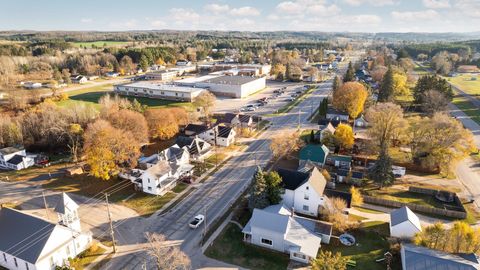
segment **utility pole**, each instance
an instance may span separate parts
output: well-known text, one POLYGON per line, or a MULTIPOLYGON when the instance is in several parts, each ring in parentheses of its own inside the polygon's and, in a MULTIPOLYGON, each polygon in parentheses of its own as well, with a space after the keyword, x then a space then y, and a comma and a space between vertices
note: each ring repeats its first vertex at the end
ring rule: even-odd
POLYGON ((301 112, 301 108, 299 108, 298 115, 298 130, 302 129, 301 128, 300 116, 301 112))
POLYGON ((206 240, 207 233, 207 206, 204 206, 204 243, 207 239, 206 240))
POLYGON ((113 253, 116 253, 116 245, 114 236, 114 232, 112 222, 110 210, 109 208, 108 193, 105 193, 106 202, 108 215, 110 227, 110 232, 112 240, 113 249, 113 253))
POLYGON ((44 191, 42 191, 42 195, 44 203, 45 210, 46 212, 46 216, 48 220, 49 218, 49 213, 47 204, 45 195, 44 191))
POLYGON ((214 127, 214 141, 215 157, 215 168, 219 167, 218 166, 218 160, 217 143, 217 139, 218 133, 217 135, 218 130, 218 126, 214 127))

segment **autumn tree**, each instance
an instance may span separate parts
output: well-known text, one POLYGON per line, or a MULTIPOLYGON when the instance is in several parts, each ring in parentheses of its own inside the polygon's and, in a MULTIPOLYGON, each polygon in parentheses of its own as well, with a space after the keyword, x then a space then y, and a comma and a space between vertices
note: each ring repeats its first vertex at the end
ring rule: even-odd
POLYGON ((393 75, 393 80, 394 96, 398 97, 399 96, 405 96, 409 94, 410 93, 410 89, 408 88, 407 81, 407 76, 403 73, 399 72, 395 72, 393 75))
POLYGON ((282 135, 277 136, 273 138, 272 139, 270 146, 271 151, 273 152, 273 156, 278 159, 285 156, 288 158, 290 154, 294 152, 299 150, 304 145, 304 141, 300 139, 298 134, 294 132, 294 133, 282 135))
POLYGON ((19 122, 6 115, 0 115, 0 146, 1 148, 11 146, 18 144, 22 144, 23 139, 22 130, 19 122))
POLYGON ((161 140, 166 140, 174 137, 179 131, 179 124, 173 113, 168 109, 157 109, 153 110, 146 110, 145 116, 147 120, 150 133, 153 138, 157 138, 161 140))
POLYGON ((346 149, 350 149, 353 147, 354 143, 354 136, 352 127, 350 125, 341 123, 342 124, 339 124, 335 131, 334 136, 334 138, 336 142, 341 148, 346 149))
POLYGON ((93 123, 89 124, 84 134, 84 144, 83 151, 86 157, 86 162, 90 167, 90 174, 96 177, 107 181, 112 175, 116 175, 122 168, 132 168, 136 166, 137 159, 140 155, 139 147, 139 143, 130 132, 121 130, 114 127, 108 122, 102 119, 99 119, 93 123))
POLYGON ((341 87, 342 83, 342 82, 339 77, 340 76, 335 76, 332 84, 332 93, 334 93, 341 87))
POLYGON ((444 94, 440 93, 439 91, 433 90, 428 90, 428 91, 424 93, 423 101, 424 101, 423 105, 422 106, 423 110, 429 114, 430 115, 432 115, 438 112, 443 112, 447 110, 448 108, 449 101, 444 94))
POLYGON ((471 132, 463 127, 461 123, 445 114, 441 113, 436 113, 430 118, 426 117, 422 118, 415 118, 411 120, 410 130, 412 155, 415 162, 420 164, 425 167, 433 169, 438 168, 442 174, 447 175, 451 173, 456 163, 470 154, 476 149, 471 132))
POLYGON ((392 101, 395 94, 394 73, 394 72, 391 66, 389 66, 387 71, 383 77, 380 87, 378 95, 378 101, 381 102, 387 102, 392 101))
POLYGON ((351 185, 350 192, 352 196, 352 205, 361 206, 363 203, 363 197, 361 193, 356 187, 352 186, 351 185))
POLYGON ((213 108, 216 102, 216 98, 214 94, 209 91, 204 91, 196 97, 193 102, 193 104, 196 108, 201 110, 203 113, 206 122, 209 122, 210 117, 212 108, 213 108))
POLYGON ((342 85, 333 95, 333 106, 339 110, 346 111, 352 119, 356 119, 364 110, 364 106, 368 96, 368 92, 363 84, 356 82, 347 82, 342 85))
POLYGON ((312 270, 346 270, 347 268, 348 257, 343 257, 340 252, 333 253, 329 251, 320 250, 318 257, 312 260, 311 263, 312 270))
POLYGON ((377 65, 379 66, 375 66, 373 70, 371 72, 372 79, 377 82, 381 82, 383 80, 384 76, 388 69, 388 68, 382 65, 377 65))
POLYGON ((271 71, 270 70, 270 75, 274 76, 275 79, 280 81, 284 79, 285 77, 286 69, 285 65, 278 63, 273 65, 271 71))
POLYGON ((105 118, 110 122, 112 126, 123 131, 130 132, 133 136, 135 140, 141 143, 148 143, 148 128, 147 123, 145 117, 141 114, 137 112, 125 109, 123 109, 110 114, 105 118))
POLYGON ((365 115, 370 127, 368 132, 373 141, 376 142, 376 146, 383 151, 387 152, 390 146, 394 140, 399 140, 404 137, 407 125, 407 123, 403 115, 403 111, 400 106, 393 103, 378 103, 368 109, 365 115))
POLYGON ((416 234, 413 240, 415 244, 429 248, 443 251, 449 253, 478 253, 480 250, 480 229, 472 227, 467 223, 463 221, 455 221, 451 227, 447 228, 441 223, 436 223, 426 227, 420 232, 416 234))
POLYGON ((191 263, 189 257, 183 252, 182 252, 178 246, 167 244, 167 239, 164 235, 153 233, 146 233, 146 237, 148 245, 147 250, 149 255, 153 257, 156 263, 157 269, 162 270, 187 270, 191 269, 191 263))
POLYGON ((344 199, 332 197, 327 199, 324 206, 321 210, 321 214, 325 219, 327 221, 333 224, 333 227, 340 232, 344 232, 349 229, 354 227, 356 225, 348 221, 348 216, 343 212, 347 206, 347 204, 344 199))
POLYGON ((135 66, 133 62, 132 58, 127 55, 126 55, 122 57, 119 64, 121 72, 119 72, 123 75, 127 74, 131 74, 134 72, 135 66))

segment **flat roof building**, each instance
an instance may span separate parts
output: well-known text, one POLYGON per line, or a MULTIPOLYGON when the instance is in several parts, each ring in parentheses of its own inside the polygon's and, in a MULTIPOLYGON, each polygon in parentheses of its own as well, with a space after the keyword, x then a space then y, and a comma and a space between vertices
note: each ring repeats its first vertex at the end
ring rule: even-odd
POLYGON ((196 83, 196 87, 203 87, 207 88, 212 92, 219 95, 227 96, 237 98, 243 98, 249 96, 249 95, 265 88, 266 86, 266 81, 265 77, 255 78, 257 77, 243 76, 220 76, 212 78, 196 83))
POLYGON ((145 75, 145 79, 148 80, 156 80, 167 81, 171 81, 175 79, 177 75, 177 71, 163 70, 162 71, 158 71, 146 73, 145 75))
POLYGON ((162 84, 140 81, 142 82, 137 82, 124 84, 114 85, 114 92, 121 95, 153 98, 169 100, 183 101, 187 101, 192 102, 196 97, 202 93, 206 89, 196 87, 182 86, 171 84, 162 84))

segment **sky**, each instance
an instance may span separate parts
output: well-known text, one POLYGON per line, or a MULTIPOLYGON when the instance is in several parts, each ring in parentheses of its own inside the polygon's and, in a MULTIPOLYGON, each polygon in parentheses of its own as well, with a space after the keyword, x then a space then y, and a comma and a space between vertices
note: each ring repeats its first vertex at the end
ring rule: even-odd
POLYGON ((274 31, 285 30, 289 31, 364 32, 465 32, 480 31, 480 0, 285 0, 214 0, 210 1, 196 0, 84 0, 80 1, 64 0, 2 0, 0 6, 0 30, 87 30, 110 31, 145 30, 228 30, 251 31, 274 31))

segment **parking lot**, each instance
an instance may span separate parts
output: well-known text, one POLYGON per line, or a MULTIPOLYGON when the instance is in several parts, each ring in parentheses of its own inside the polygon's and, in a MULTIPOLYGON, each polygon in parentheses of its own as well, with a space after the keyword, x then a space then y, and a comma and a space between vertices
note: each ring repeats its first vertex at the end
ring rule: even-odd
POLYGON ((297 83, 287 82, 278 82, 267 80, 267 86, 265 89, 246 98, 240 99, 236 99, 225 97, 217 97, 217 102, 214 110, 216 113, 237 112, 241 112, 247 114, 268 114, 276 112, 279 108, 292 101, 291 96, 300 91, 305 91, 304 87, 306 83, 302 82, 297 83), (259 100, 263 99, 268 98, 268 103, 258 107, 259 100), (256 105, 255 110, 249 111, 245 109, 249 105, 256 105), (278 90, 283 88, 285 89, 282 94, 274 93, 278 90))

